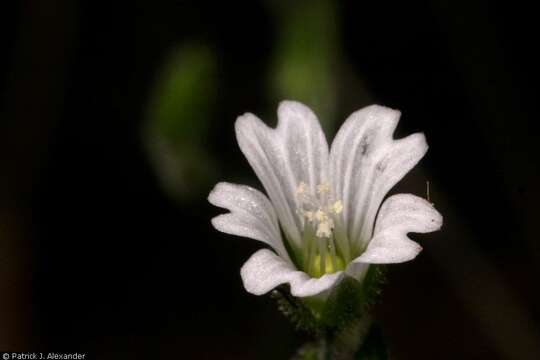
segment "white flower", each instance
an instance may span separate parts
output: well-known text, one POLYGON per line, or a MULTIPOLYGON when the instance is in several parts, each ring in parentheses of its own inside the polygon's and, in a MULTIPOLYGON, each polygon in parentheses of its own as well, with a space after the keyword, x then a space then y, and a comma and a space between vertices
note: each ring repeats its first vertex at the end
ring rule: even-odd
POLYGON ((254 115, 247 113, 238 118, 235 125, 239 146, 262 183, 269 197, 251 187, 226 183, 218 183, 209 196, 210 202, 231 212, 212 218, 213 227, 223 232, 262 241, 272 248, 259 250, 242 266, 241 275, 246 291, 258 295, 264 294, 281 284, 289 283, 292 295, 302 297, 317 295, 331 288, 346 274, 361 281, 370 264, 399 263, 414 259, 422 248, 406 236, 410 232, 424 233, 438 230, 442 224, 442 217, 428 201, 410 194, 393 195, 380 204, 387 193, 423 156, 428 148, 424 135, 419 133, 397 140, 392 137, 400 116, 399 111, 376 105, 369 106, 353 113, 342 126, 333 142, 330 150, 317 118, 309 108, 298 102, 282 101, 278 109, 278 126, 274 129, 270 128, 254 115))

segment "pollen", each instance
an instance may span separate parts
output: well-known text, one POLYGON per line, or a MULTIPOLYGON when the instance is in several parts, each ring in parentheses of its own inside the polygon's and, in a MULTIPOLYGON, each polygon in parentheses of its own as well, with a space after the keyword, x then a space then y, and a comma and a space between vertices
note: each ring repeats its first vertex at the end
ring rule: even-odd
POLYGON ((296 191, 297 195, 301 195, 305 194, 307 186, 307 184, 301 181, 297 187, 296 191))
POLYGON ((324 221, 323 221, 318 224, 316 233, 317 237, 324 238, 328 238, 332 235, 332 231, 334 227, 334 222, 330 219, 328 218, 324 221))
POLYGON ((330 185, 327 183, 322 183, 318 185, 317 186, 317 193, 320 194, 326 194, 330 192, 330 185))
POLYGON ((334 221, 334 217, 343 211, 343 205, 341 200, 331 201, 331 186, 327 183, 321 183, 316 186, 316 196, 310 194, 308 185, 304 182, 300 182, 296 188, 296 192, 299 202, 298 214, 303 218, 306 224, 309 223, 313 228, 316 236, 320 238, 328 238, 332 237, 332 233, 335 225, 334 221))
POLYGON ((315 213, 315 219, 320 222, 326 221, 328 217, 326 213, 322 209, 318 209, 315 213))
POLYGON ((331 207, 331 211, 335 213, 336 214, 340 214, 343 210, 343 204, 341 200, 337 200, 331 207))

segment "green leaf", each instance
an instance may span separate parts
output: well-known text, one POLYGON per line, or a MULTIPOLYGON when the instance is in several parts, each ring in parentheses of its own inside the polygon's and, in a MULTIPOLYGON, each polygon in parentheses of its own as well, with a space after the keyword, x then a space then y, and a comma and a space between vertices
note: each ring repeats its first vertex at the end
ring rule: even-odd
POLYGON ((158 76, 150 96, 143 132, 143 137, 151 162, 164 189, 176 199, 183 200, 191 196, 196 196, 213 182, 215 165, 208 151, 205 143, 209 127, 211 123, 216 96, 215 89, 216 60, 212 51, 203 45, 192 45, 176 49, 169 54, 158 76))
POLYGON ((287 1, 276 1, 270 2, 275 17, 277 34, 275 50, 270 77, 270 86, 273 97, 279 100, 284 99, 298 100, 307 104, 318 114, 324 128, 330 128, 330 121, 335 120, 335 113, 337 102, 337 88, 340 68, 341 50, 338 33, 337 8, 337 3, 331 0, 302 0, 293 2, 287 1))

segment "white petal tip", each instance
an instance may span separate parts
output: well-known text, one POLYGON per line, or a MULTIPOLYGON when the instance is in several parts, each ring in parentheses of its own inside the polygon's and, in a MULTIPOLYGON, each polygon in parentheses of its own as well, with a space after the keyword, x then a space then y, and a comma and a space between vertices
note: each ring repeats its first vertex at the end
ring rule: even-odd
POLYGON ((220 184, 219 183, 215 185, 208 195, 207 199, 209 203, 215 206, 219 206, 216 203, 217 198, 217 194, 219 191, 220 184))
POLYGON ((318 122, 317 118, 313 111, 307 106, 297 101, 286 100, 280 102, 278 108, 278 113, 279 125, 284 126, 283 122, 288 122, 292 120, 295 123, 302 121, 313 122, 318 122))
POLYGON ((401 263, 413 260, 422 250, 421 246, 415 242, 411 241, 405 241, 407 242, 402 242, 396 247, 373 247, 356 259, 354 262, 376 264, 384 264, 401 263))
POLYGON ((227 214, 222 214, 218 215, 211 219, 211 223, 213 227, 217 230, 221 232, 228 233, 231 231, 227 231, 227 227, 226 225, 227 221, 227 217, 231 214, 229 213, 227 214))
POLYGON ((246 125, 250 122, 255 121, 253 120, 257 117, 254 114, 247 112, 243 114, 239 116, 238 116, 235 122, 235 129, 238 131, 241 127, 246 125))
POLYGON ((399 119, 401 115, 401 111, 399 110, 384 106, 375 104, 374 104, 367 106, 360 110, 358 111, 365 111, 369 112, 371 116, 376 116, 381 118, 382 119, 386 118, 395 119, 395 120, 399 119))
POLYGON ((278 108, 278 113, 285 111, 306 111, 306 110, 311 112, 311 109, 306 105, 300 102, 292 100, 284 100, 279 103, 278 108))

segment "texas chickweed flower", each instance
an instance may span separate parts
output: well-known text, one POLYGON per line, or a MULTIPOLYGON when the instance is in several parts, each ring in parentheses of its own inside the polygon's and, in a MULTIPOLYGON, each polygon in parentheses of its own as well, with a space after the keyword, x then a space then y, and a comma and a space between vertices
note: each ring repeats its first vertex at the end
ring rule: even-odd
POLYGON ((428 148, 424 135, 417 133, 401 139, 392 139, 400 116, 399 111, 376 105, 369 106, 355 112, 347 119, 335 137, 330 150, 317 118, 309 108, 298 102, 282 101, 278 109, 278 126, 273 130, 254 115, 247 113, 238 118, 235 125, 237 139, 241 150, 264 186, 269 198, 257 190, 247 186, 228 183, 218 183, 209 195, 209 201, 214 205, 231 211, 211 219, 213 225, 218 231, 262 241, 273 249, 262 249, 253 254, 242 267, 241 275, 245 289, 252 294, 261 295, 282 284, 289 284, 291 295, 298 297, 307 297, 321 294, 335 286, 346 274, 362 282, 370 264, 398 263, 413 260, 421 250, 421 246, 407 237, 409 232, 424 233, 438 230, 442 224, 442 217, 428 201, 410 194, 393 195, 381 203, 388 192, 423 156, 428 148))

